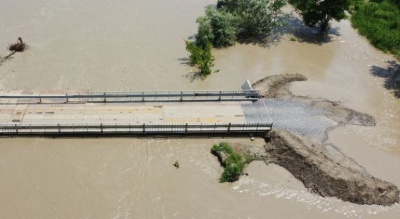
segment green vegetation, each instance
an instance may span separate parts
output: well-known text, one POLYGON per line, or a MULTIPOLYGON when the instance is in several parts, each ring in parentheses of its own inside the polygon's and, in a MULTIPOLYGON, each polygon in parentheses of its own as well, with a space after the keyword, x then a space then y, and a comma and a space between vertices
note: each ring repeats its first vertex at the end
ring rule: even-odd
POLYGON ((212 147, 211 152, 216 155, 221 159, 221 163, 224 167, 225 168, 220 179, 220 182, 232 182, 237 181, 242 173, 244 168, 246 164, 250 163, 253 159, 253 157, 248 153, 246 153, 243 157, 239 154, 235 152, 234 151, 232 147, 227 143, 225 142, 221 142, 221 143, 212 147), (223 153, 225 157, 226 155, 226 160, 222 160, 221 156, 223 153))
POLYGON ((186 49, 190 54, 189 58, 190 62, 191 63, 199 68, 203 76, 207 76, 207 75, 211 74, 212 69, 214 60, 215 60, 211 52, 211 44, 209 43, 206 44, 205 47, 197 46, 195 42, 191 41, 186 41, 186 49))
POLYGON ((214 58, 211 53, 211 47, 226 47, 234 44, 238 38, 247 39, 260 37, 264 37, 271 33, 274 28, 279 26, 283 23, 280 18, 283 14, 281 8, 286 4, 286 0, 219 0, 217 7, 207 7, 205 15, 197 19, 198 27, 198 31, 195 41, 186 41, 186 50, 190 52, 189 62, 198 67, 204 77, 208 75, 212 72, 214 58))
POLYGON ((196 44, 203 47, 208 43, 212 43, 216 47, 225 47, 235 44, 237 32, 236 17, 233 15, 224 11, 221 11, 211 7, 206 8, 206 15, 197 19, 197 23, 199 24, 198 33, 196 37, 196 44))
POLYGON ((273 29, 283 24, 280 18, 283 14, 281 8, 286 4, 286 0, 219 0, 217 6, 219 11, 223 11, 231 15, 236 18, 237 35, 245 38, 260 37, 268 35, 273 31, 273 29))
POLYGON ((375 47, 386 52, 390 52, 400 59, 400 0, 372 0, 368 1, 356 0, 351 0, 352 6, 352 15, 351 20, 354 27, 359 30, 359 34, 366 36, 375 47))
POLYGON ((270 34, 273 30, 275 28, 283 24, 282 19, 278 19, 283 15, 281 8, 286 4, 286 0, 219 0, 217 4, 217 8, 207 7, 205 16, 198 18, 196 23, 199 23, 198 33, 196 39, 196 43, 199 45, 203 45, 207 42, 211 42, 214 47, 224 47, 233 45, 238 38, 242 38, 247 39, 251 38, 264 37, 270 34))
POLYGON ((329 22, 332 18, 338 21, 342 19, 346 18, 345 12, 349 6, 349 0, 323 0, 325 1, 317 0, 289 0, 289 3, 291 3, 301 15, 305 24, 308 26, 314 26, 318 24, 321 31, 326 31, 330 28, 329 26, 329 22))

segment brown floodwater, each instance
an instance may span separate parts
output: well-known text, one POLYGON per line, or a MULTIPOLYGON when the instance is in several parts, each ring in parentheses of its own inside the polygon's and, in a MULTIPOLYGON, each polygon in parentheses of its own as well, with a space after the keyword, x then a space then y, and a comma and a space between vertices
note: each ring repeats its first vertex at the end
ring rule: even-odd
MULTIPOLYGON (((232 47, 213 51, 216 58, 215 69, 220 70, 203 80, 194 78, 196 70, 184 63, 188 55, 184 46, 184 40, 196 33, 196 18, 204 13, 204 7, 217 1, 171 0, 166 3, 153 0, 139 1, 84 0, 56 1, 2 0, 0 4, 0 57, 7 54, 7 45, 21 36, 30 46, 26 53, 16 54, 0 66, 0 91, 72 91, 87 90, 96 91, 230 89, 238 89, 244 80, 248 79, 253 82, 269 75, 288 73, 301 73, 308 77, 310 81, 294 83, 291 88, 294 94, 325 98, 340 102, 348 107, 373 115, 377 121, 377 127, 346 126, 330 131, 327 143, 332 143, 347 156, 354 159, 374 175, 389 181, 400 187, 398 168, 400 164, 400 101, 383 87, 384 79, 372 75, 371 70, 375 67, 387 68, 386 61, 394 59, 374 49, 352 29, 349 21, 335 22, 329 40, 320 43, 311 30, 300 27, 292 28, 299 41, 290 41, 290 34, 267 47, 255 44, 238 44, 232 47)), ((217 182, 222 170, 217 160, 210 152, 211 145, 224 141, 263 145, 261 138, 253 142, 248 139, 200 139, 70 138, 0 138, 0 218, 294 218, 397 218, 400 213, 399 204, 389 207, 356 205, 333 198, 323 198, 311 193, 297 180, 283 168, 258 162, 251 163, 246 170, 249 175, 232 184, 221 184, 217 182), (180 165, 178 170, 172 165, 177 159, 180 165)))

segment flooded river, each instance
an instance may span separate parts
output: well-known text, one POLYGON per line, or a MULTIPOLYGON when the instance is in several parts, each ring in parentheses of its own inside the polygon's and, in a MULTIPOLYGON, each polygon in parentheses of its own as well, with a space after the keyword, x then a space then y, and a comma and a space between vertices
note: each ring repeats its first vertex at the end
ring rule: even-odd
MULTIPOLYGON (((384 79, 373 76, 372 70, 377 67, 385 69, 393 58, 376 50, 350 26, 349 20, 334 24, 329 40, 315 41, 312 36, 313 30, 295 26, 291 30, 299 41, 290 41, 290 33, 269 46, 238 44, 227 49, 213 50, 218 71, 204 80, 193 78, 196 70, 183 63, 188 56, 183 41, 193 35, 197 28, 195 21, 204 11, 204 7, 217 1, 173 0, 166 2, 151 0, 116 1, 106 0, 33 1, 23 0, 2 0, 0 4, 0 56, 8 55, 7 46, 21 36, 30 46, 26 53, 16 54, 0 66, 0 90, 50 91, 181 90, 214 89, 238 89, 244 80, 256 81, 269 75, 288 73, 301 73, 308 77, 309 81, 293 83, 291 89, 294 94, 328 99, 340 102, 345 106, 375 116, 377 127, 344 126, 331 131, 327 143, 333 144, 346 155, 365 167, 367 171, 400 187, 398 168, 400 164, 400 101, 383 87, 384 79)), ((249 175, 232 184, 221 184, 217 182, 222 170, 217 160, 210 152, 211 145, 224 141, 263 145, 261 138, 253 142, 248 139, 200 139, 70 138, 0 138, 0 218, 399 218, 400 204, 389 207, 355 205, 332 198, 322 198, 307 191, 302 184, 283 168, 258 162, 251 163, 246 170, 249 175), (172 165, 177 159, 181 165, 178 170, 172 165)))

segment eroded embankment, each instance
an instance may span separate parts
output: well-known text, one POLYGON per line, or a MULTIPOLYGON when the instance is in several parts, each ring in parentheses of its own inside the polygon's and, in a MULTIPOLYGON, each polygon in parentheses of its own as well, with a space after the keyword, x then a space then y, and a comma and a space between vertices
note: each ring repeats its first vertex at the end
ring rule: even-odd
POLYGON ((390 183, 374 177, 363 170, 352 160, 345 157, 336 157, 331 155, 323 145, 318 145, 305 141, 298 137, 288 132, 280 130, 275 130, 270 132, 266 138, 265 154, 259 153, 255 159, 262 160, 267 163, 275 163, 285 168, 304 184, 306 188, 324 197, 334 196, 342 200, 360 204, 365 204, 390 205, 399 202, 399 198, 400 192, 396 186, 390 183))
POLYGON ((296 96, 291 93, 289 89, 290 83, 298 81, 305 81, 308 79, 306 77, 300 74, 285 74, 283 75, 275 75, 266 77, 256 82, 252 85, 254 89, 259 89, 262 96, 266 98, 289 99, 308 104, 310 106, 314 108, 323 110, 326 117, 327 117, 341 124, 357 125, 366 126, 375 126, 375 119, 371 116, 367 114, 363 113, 347 108, 343 106, 338 102, 334 102, 326 99, 318 98, 312 98, 304 96, 296 96))
MULTIPOLYGON (((261 160, 267 163, 275 163, 285 168, 304 184, 306 188, 324 197, 334 196, 342 200, 360 204, 390 205, 399 202, 400 190, 393 184, 374 177, 352 159, 344 155, 334 147, 323 144, 326 139, 319 142, 312 142, 309 140, 310 136, 304 135, 300 136, 285 130, 275 130, 268 133, 265 138, 267 143, 263 149, 236 145, 234 148, 239 154, 245 151, 251 151, 254 156, 255 160, 261 160)), ((269 76, 253 84, 254 89, 260 89, 263 96, 267 98, 282 99, 288 99, 305 103, 309 106, 323 111, 326 117, 337 122, 336 126, 329 128, 332 129, 338 125, 351 124, 349 125, 375 126, 375 121, 372 116, 349 109, 337 103, 324 99, 315 99, 307 97, 295 96, 289 92, 289 83, 296 81, 303 81, 307 79, 299 74, 288 74, 284 75, 269 76)), ((326 133, 330 130, 322 130, 326 133)))

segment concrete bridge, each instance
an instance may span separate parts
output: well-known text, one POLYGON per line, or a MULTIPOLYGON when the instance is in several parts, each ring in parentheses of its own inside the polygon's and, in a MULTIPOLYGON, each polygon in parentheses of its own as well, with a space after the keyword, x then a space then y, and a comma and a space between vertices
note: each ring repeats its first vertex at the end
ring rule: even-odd
POLYGON ((145 92, 108 92, 53 94, 29 94, 25 93, 0 95, 0 135, 97 135, 112 134, 135 135, 199 134, 216 135, 236 135, 240 134, 249 135, 263 134, 272 128, 272 123, 260 122, 256 123, 247 121, 247 116, 242 106, 252 104, 260 98, 259 91, 250 89, 243 90, 219 91, 181 91, 145 92))

